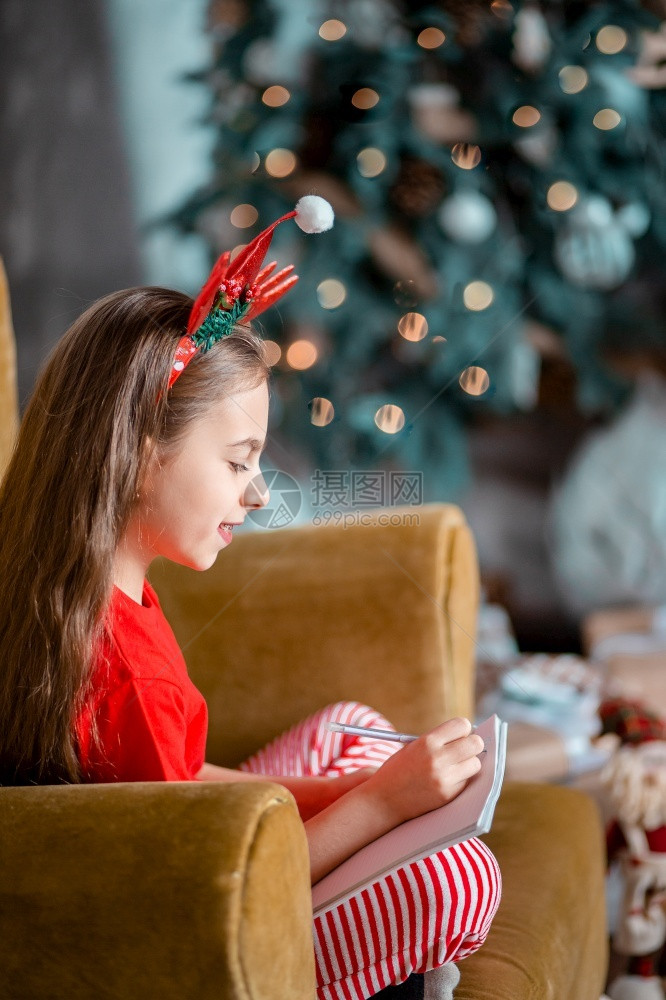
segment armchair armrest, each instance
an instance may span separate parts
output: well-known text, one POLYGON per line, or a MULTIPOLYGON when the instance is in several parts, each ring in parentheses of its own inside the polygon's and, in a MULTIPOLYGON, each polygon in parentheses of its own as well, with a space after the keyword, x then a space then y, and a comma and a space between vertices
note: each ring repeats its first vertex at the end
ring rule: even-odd
POLYGON ((184 653, 192 679, 205 696, 210 712, 207 760, 232 767, 287 727, 333 701, 354 700, 371 704, 402 729, 422 732, 452 715, 473 713, 474 651, 479 584, 475 545, 460 508, 450 505, 430 504, 363 513, 365 523, 300 526, 240 534, 205 574, 162 561, 153 566, 150 577, 184 653))
POLYGON ((0 789, 0 920, 1 994, 16 1000, 85 1000, 91 997, 136 1000, 157 996, 165 1000, 220 1000, 274 1000, 276 994, 310 1000, 314 992, 314 964, 311 931, 312 920, 307 841, 293 799, 283 787, 266 783, 137 782, 102 785, 39 786, 0 789))
POLYGON ((3 261, 0 256, 0 479, 3 476, 10 459, 18 430, 19 422, 16 345, 13 327, 8 283, 3 261))

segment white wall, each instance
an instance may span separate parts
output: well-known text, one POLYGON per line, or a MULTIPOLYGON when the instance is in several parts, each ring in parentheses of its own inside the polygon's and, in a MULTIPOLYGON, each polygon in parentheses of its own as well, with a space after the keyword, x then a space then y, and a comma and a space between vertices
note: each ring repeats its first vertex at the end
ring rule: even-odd
MULTIPOLYGON (((111 56, 120 114, 126 140, 135 212, 140 227, 175 208, 209 177, 213 133, 201 120, 209 107, 205 86, 183 82, 181 74, 206 67, 210 59, 210 40, 205 33, 205 0, 107 0, 105 7, 111 43, 111 56)), ((189 292, 196 291, 208 269, 208 258, 203 241, 168 229, 150 232, 140 229, 140 249, 144 282, 178 288, 189 292)))

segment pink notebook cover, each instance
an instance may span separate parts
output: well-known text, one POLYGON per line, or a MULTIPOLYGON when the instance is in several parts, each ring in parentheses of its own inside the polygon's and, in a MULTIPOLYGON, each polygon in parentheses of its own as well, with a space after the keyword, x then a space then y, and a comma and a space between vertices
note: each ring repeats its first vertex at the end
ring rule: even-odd
POLYGON ((439 850, 489 830, 503 779, 506 743, 506 725, 493 715, 475 729, 482 738, 487 752, 482 757, 482 769, 456 798, 444 806, 405 822, 364 847, 342 863, 312 887, 314 915, 318 915, 353 895, 357 890, 396 869, 406 862, 419 860, 439 850))

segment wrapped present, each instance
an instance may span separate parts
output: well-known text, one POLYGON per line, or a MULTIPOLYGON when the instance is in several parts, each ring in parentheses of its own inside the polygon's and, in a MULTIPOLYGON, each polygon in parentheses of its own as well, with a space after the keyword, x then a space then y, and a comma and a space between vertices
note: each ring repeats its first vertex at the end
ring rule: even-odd
POLYGON ((589 658, 602 671, 605 678, 605 691, 608 697, 617 697, 640 701, 662 715, 666 714, 666 606, 637 606, 597 611, 587 617, 583 624, 583 642, 589 658))
POLYGON ((508 669, 502 673, 497 689, 484 697, 479 705, 479 717, 495 712, 510 724, 507 757, 507 774, 519 780, 562 780, 599 768, 609 759, 610 749, 595 742, 601 731, 601 721, 598 714, 603 679, 599 670, 580 657, 570 654, 533 654, 522 656, 508 669))
POLYGON ((515 721, 509 723, 508 730, 506 766, 505 774, 506 780, 521 781, 559 781, 567 778, 569 771, 569 760, 562 737, 555 731, 524 722, 515 721))
POLYGON ((632 700, 637 700, 647 705, 660 715, 666 715, 666 650, 662 652, 631 656, 621 655, 611 657, 606 664, 607 689, 609 696, 623 697, 632 700))
POLYGON ((666 606, 637 606, 639 605, 598 610, 586 616, 582 625, 582 638, 584 652, 589 659, 598 662, 607 662, 610 658, 622 655, 637 656, 662 652, 666 653, 666 606))

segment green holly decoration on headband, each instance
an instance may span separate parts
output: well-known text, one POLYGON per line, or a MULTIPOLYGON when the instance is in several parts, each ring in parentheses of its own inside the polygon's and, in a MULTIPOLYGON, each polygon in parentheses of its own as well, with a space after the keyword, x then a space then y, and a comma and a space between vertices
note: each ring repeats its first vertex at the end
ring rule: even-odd
POLYGON ((220 296, 220 303, 213 308, 203 323, 192 335, 192 339, 201 352, 205 353, 217 342, 232 333, 235 327, 248 313, 252 304, 252 298, 244 295, 227 305, 228 300, 224 292, 220 296))

